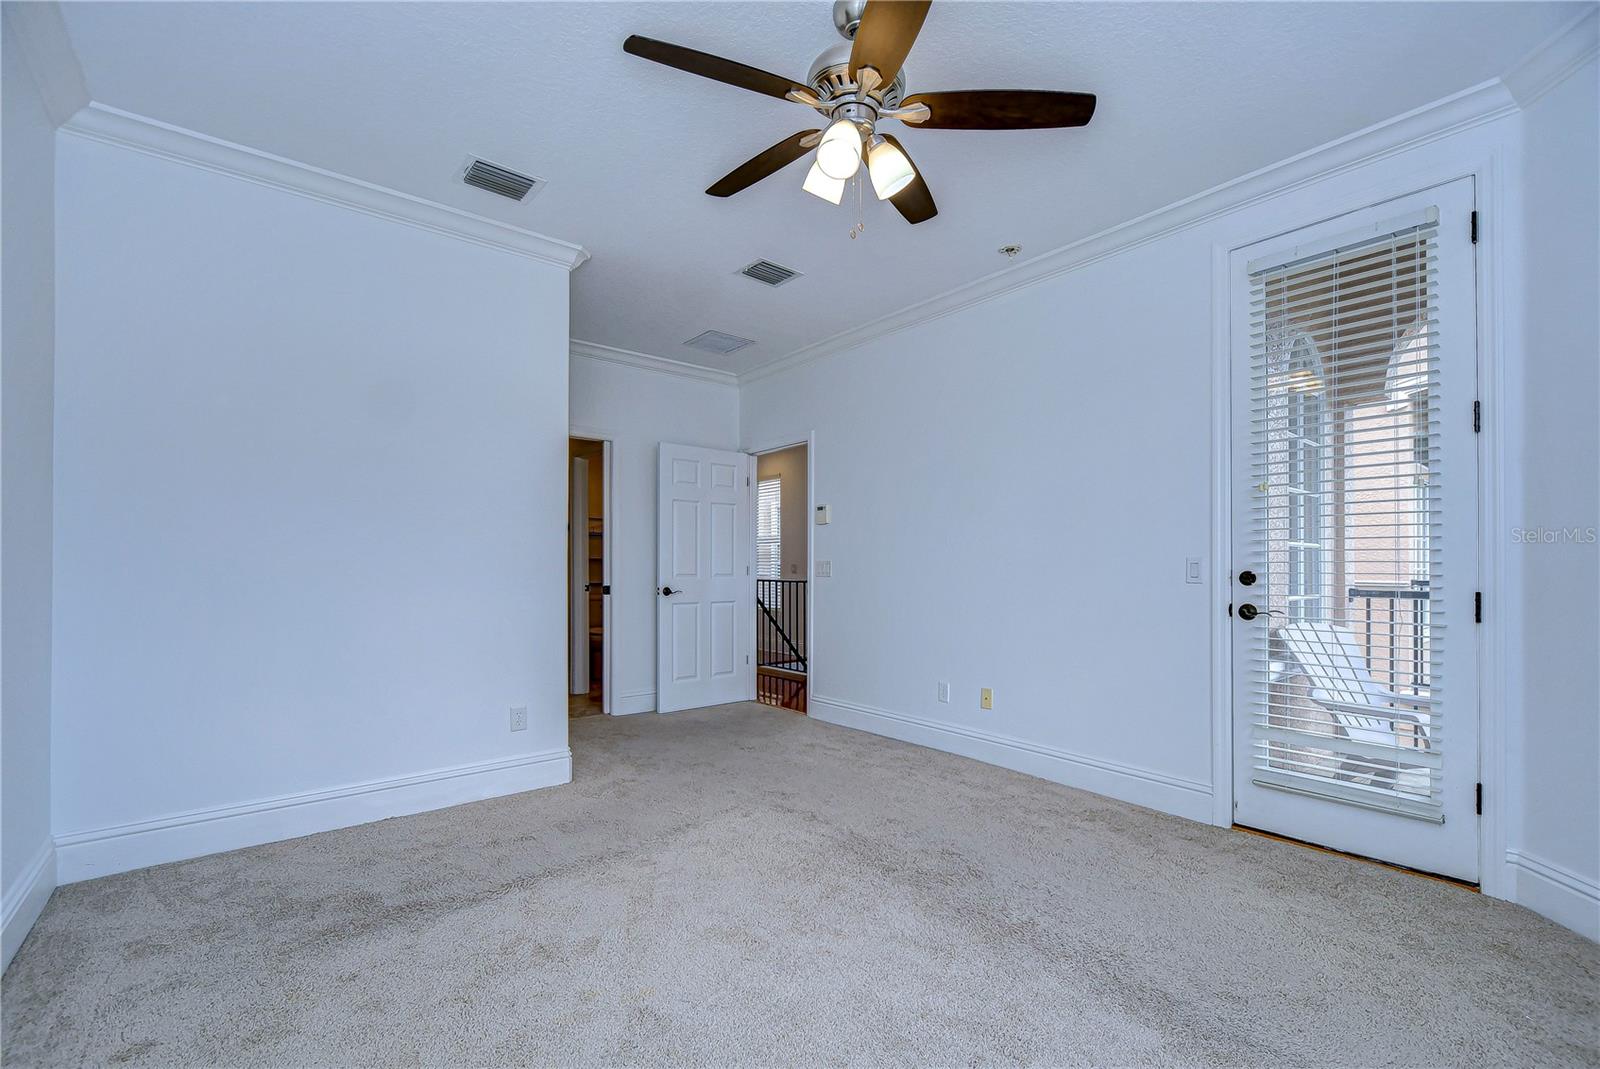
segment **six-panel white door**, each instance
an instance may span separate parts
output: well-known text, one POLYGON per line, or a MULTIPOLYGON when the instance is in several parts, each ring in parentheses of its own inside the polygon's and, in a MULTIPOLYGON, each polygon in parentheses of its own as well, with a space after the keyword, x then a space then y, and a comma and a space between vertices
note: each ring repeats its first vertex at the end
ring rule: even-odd
POLYGON ((658 622, 657 710, 662 712, 755 699, 755 672, 750 654, 754 616, 750 553, 749 456, 738 453, 661 442, 659 455, 657 604, 658 622))

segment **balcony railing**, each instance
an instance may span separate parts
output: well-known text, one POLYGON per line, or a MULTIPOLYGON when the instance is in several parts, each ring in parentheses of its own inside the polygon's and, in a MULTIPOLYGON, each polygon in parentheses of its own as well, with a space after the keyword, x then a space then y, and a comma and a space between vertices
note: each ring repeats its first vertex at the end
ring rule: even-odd
POLYGON ((757 698, 763 703, 802 712, 806 709, 807 656, 806 649, 807 581, 761 578, 757 582, 757 698))
POLYGON ((1428 584, 1423 580, 1404 586, 1351 586, 1347 592, 1346 618, 1348 627, 1362 644, 1367 665, 1375 683, 1397 693, 1427 696, 1430 691, 1431 600, 1428 584))
POLYGON ((760 578, 757 582, 757 635, 758 665, 806 672, 806 580, 795 580, 760 578))

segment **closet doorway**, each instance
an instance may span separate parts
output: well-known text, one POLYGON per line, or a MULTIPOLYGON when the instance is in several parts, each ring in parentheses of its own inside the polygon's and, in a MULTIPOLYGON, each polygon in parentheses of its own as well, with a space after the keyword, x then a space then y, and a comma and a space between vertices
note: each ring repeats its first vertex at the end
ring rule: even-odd
POLYGON ((611 629, 609 499, 610 442, 574 437, 569 439, 569 717, 608 714, 610 705, 611 652, 609 642, 611 629))

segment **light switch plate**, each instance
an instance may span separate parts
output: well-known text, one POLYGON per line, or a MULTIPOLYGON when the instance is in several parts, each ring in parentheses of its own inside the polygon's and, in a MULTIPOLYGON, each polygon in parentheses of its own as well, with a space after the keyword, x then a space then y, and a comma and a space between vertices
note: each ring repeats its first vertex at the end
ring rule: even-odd
POLYGON ((819 578, 831 577, 831 561, 827 560, 819 560, 815 562, 816 566, 816 573, 819 578))
POLYGON ((1202 584, 1201 557, 1188 557, 1186 560, 1186 583, 1191 584, 1202 584))
POLYGON ((818 525, 825 525, 831 522, 831 511, 830 506, 824 504, 815 506, 815 523, 818 525))
POLYGON ((948 703, 950 699, 950 687, 948 682, 940 681, 937 685, 937 700, 941 703, 948 703))

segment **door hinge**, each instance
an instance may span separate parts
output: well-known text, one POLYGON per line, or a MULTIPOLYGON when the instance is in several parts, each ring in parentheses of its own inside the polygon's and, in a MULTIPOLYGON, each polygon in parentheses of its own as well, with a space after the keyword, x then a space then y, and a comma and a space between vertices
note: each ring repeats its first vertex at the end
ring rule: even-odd
POLYGON ((1474 607, 1475 623, 1482 623, 1483 603, 1483 596, 1481 591, 1474 593, 1474 607))
POLYGON ((1233 617, 1233 603, 1229 602, 1227 609, 1228 616, 1233 617))
POLYGON ((1476 784, 1475 796, 1476 804, 1476 813, 1481 816, 1483 812, 1483 784, 1480 782, 1476 784))
POLYGON ((1481 433, 1482 425, 1481 400, 1474 400, 1473 405, 1473 429, 1475 433, 1481 433))
POLYGON ((1478 216, 1478 212, 1475 210, 1470 213, 1470 240, 1472 244, 1477 244, 1479 232, 1478 216))

